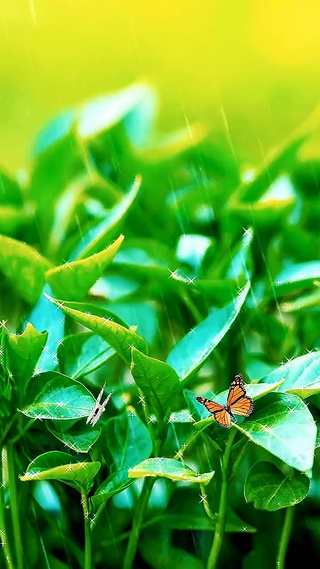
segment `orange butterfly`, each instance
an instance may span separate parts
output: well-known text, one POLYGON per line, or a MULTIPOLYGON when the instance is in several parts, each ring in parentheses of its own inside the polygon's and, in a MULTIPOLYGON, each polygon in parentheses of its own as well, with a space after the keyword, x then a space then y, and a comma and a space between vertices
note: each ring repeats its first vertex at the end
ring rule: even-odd
POLYGON ((223 405, 206 398, 197 396, 196 399, 207 408, 208 412, 212 413, 219 425, 226 428, 230 428, 232 425, 231 418, 235 419, 234 414, 247 417, 253 412, 253 402, 251 398, 246 395, 246 391, 244 387, 243 376, 241 374, 236 375, 230 386, 227 399, 227 405, 223 405))

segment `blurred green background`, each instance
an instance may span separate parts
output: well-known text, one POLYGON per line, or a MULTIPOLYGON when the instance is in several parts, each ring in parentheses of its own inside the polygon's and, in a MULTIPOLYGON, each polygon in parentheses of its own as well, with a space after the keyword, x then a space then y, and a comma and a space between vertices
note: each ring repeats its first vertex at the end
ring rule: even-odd
POLYGON ((158 89, 161 102, 159 128, 169 130, 197 121, 205 123, 216 136, 222 136, 231 141, 237 159, 248 163, 261 162, 264 152, 280 141, 312 111, 319 101, 320 77, 320 0, 276 0, 272 1, 242 0, 164 0, 157 2, 142 0, 121 0, 114 2, 102 0, 0 0, 0 134, 1 166, 12 172, 19 167, 27 165, 30 147, 35 135, 45 121, 62 109, 103 93, 122 88, 137 80, 146 80, 158 89))

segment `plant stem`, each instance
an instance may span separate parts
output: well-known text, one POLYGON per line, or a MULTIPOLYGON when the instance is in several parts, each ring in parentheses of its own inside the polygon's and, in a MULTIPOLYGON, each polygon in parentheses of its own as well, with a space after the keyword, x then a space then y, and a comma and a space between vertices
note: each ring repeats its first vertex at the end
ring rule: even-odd
POLYGON ((185 289, 182 296, 183 300, 190 311, 190 312, 194 318, 196 323, 200 323, 203 319, 204 318, 198 309, 195 303, 191 298, 189 294, 185 289))
POLYGON ((81 502, 83 509, 84 522, 85 542, 85 558, 84 569, 91 569, 92 556, 91 537, 90 520, 89 516, 88 501, 86 490, 82 489, 81 494, 81 502))
POLYGON ((222 461, 222 482, 220 499, 218 515, 216 527, 213 541, 207 565, 207 569, 215 569, 217 565, 219 555, 222 545, 225 531, 227 507, 229 483, 229 461, 233 443, 235 437, 237 432, 236 428, 232 428, 227 442, 222 461))
POLYGON ((281 535, 278 551, 276 565, 277 569, 285 569, 285 561, 287 549, 291 534, 292 530, 294 515, 294 507, 288 507, 286 509, 284 522, 281 535))
POLYGON ((1 446, 4 441, 10 429, 16 420, 17 418, 18 413, 12 416, 12 417, 5 427, 2 433, 0 442, 1 446))
POLYGON ((3 474, 3 458, 5 454, 5 460, 6 458, 5 452, 2 448, 1 467, 0 494, 0 544, 3 549, 4 558, 6 562, 6 567, 9 569, 14 569, 14 566, 7 534, 5 515, 4 495, 5 485, 5 478, 3 474))
MULTIPOLYGON (((243 439, 237 441, 242 444, 242 448, 240 448, 240 450, 236 459, 234 460, 232 468, 231 477, 232 478, 235 476, 238 468, 246 454, 248 449, 249 443, 249 441, 243 442, 243 439)), ((235 447, 237 447, 238 443, 236 443, 233 448, 235 451, 235 447)))
POLYGON ((23 549, 21 531, 19 513, 19 508, 17 492, 17 478, 15 469, 14 454, 14 446, 10 443, 7 447, 8 478, 9 491, 10 499, 10 505, 12 524, 15 547, 17 565, 17 569, 23 569, 23 549))
POLYGON ((140 496, 138 502, 135 514, 127 548, 124 559, 123 569, 131 569, 135 557, 138 544, 138 539, 142 524, 144 513, 148 503, 153 485, 155 480, 151 478, 146 478, 144 482, 140 496))

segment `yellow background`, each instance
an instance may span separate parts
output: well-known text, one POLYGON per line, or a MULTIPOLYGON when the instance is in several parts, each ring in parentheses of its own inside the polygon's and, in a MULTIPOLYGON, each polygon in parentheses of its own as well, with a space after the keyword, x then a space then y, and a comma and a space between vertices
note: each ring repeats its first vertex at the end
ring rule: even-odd
POLYGON ((215 135, 230 136, 238 159, 250 162, 260 162, 262 154, 279 141, 310 113, 319 101, 320 75, 320 1, 285 0, 170 0, 155 1, 138 0, 0 0, 0 167, 11 170, 27 165, 30 146, 38 130, 54 113, 83 100, 127 85, 140 79, 147 80, 158 89, 161 101, 160 126, 164 130, 185 126, 186 122, 201 121, 210 127, 215 135))

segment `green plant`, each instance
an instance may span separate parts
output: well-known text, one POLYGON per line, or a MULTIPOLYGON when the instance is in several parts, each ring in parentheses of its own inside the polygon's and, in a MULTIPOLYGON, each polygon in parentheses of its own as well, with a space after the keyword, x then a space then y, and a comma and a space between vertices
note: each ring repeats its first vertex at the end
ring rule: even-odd
MULTIPOLYGON (((156 99, 152 89, 137 84, 118 94, 100 99, 59 116, 39 135, 29 170, 16 180, 4 173, 0 173, 0 249, 2 334, 1 339, 1 473, 0 527, 4 555, 0 567, 21 569, 25 567, 76 568, 122 567, 187 568, 230 566, 283 568, 295 512, 298 530, 319 536, 319 515, 312 516, 312 503, 319 504, 319 462, 317 457, 320 377, 319 329, 315 323, 319 312, 319 203, 317 199, 320 162, 299 158, 299 151, 318 121, 316 114, 248 180, 222 141, 213 141, 200 129, 159 137, 154 130, 156 99), (220 427, 195 398, 195 394, 215 395, 215 401, 225 402, 225 391, 236 373, 245 375, 248 394, 255 400, 253 414, 228 430, 220 427), (105 411, 93 427, 85 422, 105 381, 107 393, 113 392, 105 411)), ((296 532, 289 543, 293 556, 300 553, 296 532)))

